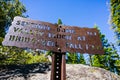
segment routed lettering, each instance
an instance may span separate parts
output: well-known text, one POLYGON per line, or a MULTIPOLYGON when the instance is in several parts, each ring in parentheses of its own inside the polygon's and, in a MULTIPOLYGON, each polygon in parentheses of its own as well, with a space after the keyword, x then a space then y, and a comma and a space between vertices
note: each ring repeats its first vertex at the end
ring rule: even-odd
POLYGON ((10 32, 9 30, 6 36, 5 35, 5 40, 3 41, 3 45, 10 45, 14 46, 23 47, 34 48, 38 49, 51 50, 55 52, 58 52, 58 48, 62 49, 61 50, 61 52, 67 52, 65 51, 74 52, 79 52, 79 51, 83 53, 90 53, 99 54, 97 53, 103 54, 104 52, 102 46, 101 40, 100 39, 98 30, 94 28, 82 28, 69 26, 61 25, 56 25, 51 23, 39 21, 36 21, 20 17, 15 17, 13 23, 12 21, 12 25, 10 27, 10 32))

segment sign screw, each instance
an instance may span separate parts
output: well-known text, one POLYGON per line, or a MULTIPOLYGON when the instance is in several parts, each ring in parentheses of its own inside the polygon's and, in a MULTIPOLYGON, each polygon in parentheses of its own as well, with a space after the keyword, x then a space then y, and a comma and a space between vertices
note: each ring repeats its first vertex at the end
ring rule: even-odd
POLYGON ((59 47, 58 50, 59 51, 61 52, 61 49, 59 47))

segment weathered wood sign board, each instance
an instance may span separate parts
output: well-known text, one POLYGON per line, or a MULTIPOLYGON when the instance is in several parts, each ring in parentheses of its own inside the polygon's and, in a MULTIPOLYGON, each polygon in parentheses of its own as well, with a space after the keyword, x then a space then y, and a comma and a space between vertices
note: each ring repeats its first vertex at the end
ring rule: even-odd
POLYGON ((44 50, 50 50, 54 52, 59 52, 58 48, 62 49, 61 50, 61 52, 78 52, 82 53, 99 54, 103 54, 104 52, 103 50, 101 41, 99 35, 98 30, 94 28, 82 28, 74 26, 70 26, 60 25, 59 26, 51 23, 40 21, 31 20, 26 18, 19 17, 15 17, 12 23, 12 24, 9 29, 8 33, 6 35, 4 40, 2 44, 6 46, 13 46, 25 48, 39 49, 44 50))

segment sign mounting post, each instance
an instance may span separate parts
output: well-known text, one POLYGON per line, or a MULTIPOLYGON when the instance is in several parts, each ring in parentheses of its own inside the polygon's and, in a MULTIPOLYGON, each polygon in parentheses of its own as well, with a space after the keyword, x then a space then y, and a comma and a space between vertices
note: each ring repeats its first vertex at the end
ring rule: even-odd
POLYGON ((52 57, 52 63, 51 76, 51 80, 66 80, 66 70, 65 53, 68 52, 72 52, 70 53, 76 52, 94 54, 104 54, 103 47, 102 49, 102 44, 100 39, 99 32, 97 29, 93 28, 82 28, 74 26, 57 25, 50 23, 41 21, 37 21, 25 18, 19 17, 15 17, 13 21, 11 26, 10 27, 8 32, 5 37, 4 41, 2 43, 3 45, 8 46, 14 46, 24 48, 38 49, 45 50, 49 50, 53 52, 52 57))
POLYGON ((66 66, 65 53, 56 53, 54 52, 52 56, 52 62, 53 60, 52 64, 51 75, 51 80, 66 80, 66 66))

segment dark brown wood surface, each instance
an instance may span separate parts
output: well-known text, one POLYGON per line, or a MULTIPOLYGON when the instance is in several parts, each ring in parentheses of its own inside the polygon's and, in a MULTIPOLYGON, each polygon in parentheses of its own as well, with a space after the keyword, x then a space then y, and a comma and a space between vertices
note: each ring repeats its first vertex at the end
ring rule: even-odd
POLYGON ((49 80, 66 80, 66 66, 65 53, 61 53, 55 52, 52 54, 52 62, 51 75, 51 79, 49 80))
POLYGON ((72 53, 77 52, 83 53, 96 54, 104 54, 103 47, 102 49, 102 44, 100 39, 99 32, 97 29, 93 28, 82 28, 74 26, 72 26, 58 25, 46 22, 33 20, 25 18, 19 17, 15 17, 12 23, 12 24, 9 29, 8 33, 7 33, 3 42, 3 45, 8 46, 14 46, 24 48, 38 49, 45 50, 49 50, 54 52, 58 52, 58 50, 56 49, 60 48, 62 53, 64 52, 68 52, 72 53))

